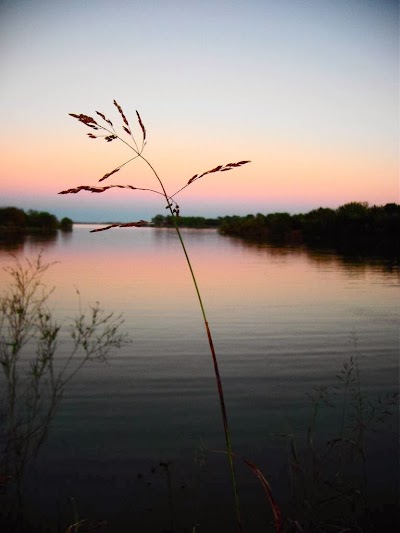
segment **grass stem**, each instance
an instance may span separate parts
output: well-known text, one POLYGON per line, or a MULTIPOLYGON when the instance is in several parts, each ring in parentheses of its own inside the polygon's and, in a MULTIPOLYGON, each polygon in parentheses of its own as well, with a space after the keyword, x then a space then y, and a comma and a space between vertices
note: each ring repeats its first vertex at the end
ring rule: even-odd
POLYGON ((234 497, 236 516, 237 529, 238 533, 242 532, 240 505, 236 476, 234 465, 233 456, 232 441, 229 427, 222 382, 212 336, 197 280, 180 230, 176 220, 176 216, 169 201, 169 197, 162 182, 155 169, 146 158, 141 155, 139 155, 150 168, 159 182, 168 205, 169 210, 171 214, 173 223, 188 265, 196 292, 201 310, 207 335, 210 351, 212 358, 218 393, 220 406, 224 429, 227 453, 234 497))

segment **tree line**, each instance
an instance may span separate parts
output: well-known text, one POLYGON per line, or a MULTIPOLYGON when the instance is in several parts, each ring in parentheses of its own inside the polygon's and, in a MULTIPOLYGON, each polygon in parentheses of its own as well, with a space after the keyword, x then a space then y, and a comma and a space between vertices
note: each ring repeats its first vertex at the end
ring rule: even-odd
POLYGON ((253 215, 224 217, 218 227, 221 233, 255 240, 283 244, 302 243, 316 247, 330 247, 345 252, 362 252, 400 256, 400 205, 393 203, 389 203, 383 206, 370 206, 365 202, 350 202, 335 209, 327 208, 319 208, 304 214, 291 215, 285 212, 264 215, 260 213, 253 215))
POLYGON ((60 220, 54 215, 45 211, 28 210, 26 213, 23 209, 15 207, 0 207, 0 231, 8 233, 24 233, 32 231, 36 231, 45 233, 49 233, 60 229, 64 231, 71 231, 73 226, 73 222, 70 218, 65 217, 60 220))
MULTIPOLYGON (((207 218, 200 216, 180 216, 174 219, 179 227, 183 227, 200 229, 211 228, 216 228, 220 226, 222 219, 221 217, 215 218, 207 218)), ((153 226, 158 227, 174 227, 173 217, 170 215, 165 216, 159 214, 153 217, 151 222, 153 226)))
MULTIPOLYGON (((267 214, 249 214, 245 216, 227 216, 215 218, 208 218, 197 216, 181 216, 175 219, 180 227, 197 228, 218 228, 220 233, 263 242, 269 242, 279 244, 304 244, 315 247, 333 248, 339 251, 400 256, 400 205, 393 203, 389 203, 383 206, 370 206, 365 202, 349 202, 335 209, 321 207, 304 214, 296 214, 292 215, 286 212, 279 212, 267 214)), ((171 216, 156 215, 152 220, 152 225, 156 227, 173 227, 173 220, 171 216)))
MULTIPOLYGON (((370 206, 365 202, 351 202, 334 209, 321 207, 304 214, 291 214, 284 212, 240 216, 236 215, 213 218, 197 216, 181 216, 175 219, 179 226, 198 229, 207 228, 218 228, 221 234, 236 236, 248 239, 279 244, 289 244, 302 243, 316 247, 330 247, 342 251, 364 252, 400 256, 400 204, 390 203, 383 206, 370 206)), ((59 229, 66 231, 72 230, 73 222, 68 216, 58 220, 56 216, 45 211, 25 210, 15 207, 0 207, 0 233, 18 233, 37 232, 50 233, 59 229)), ((159 215, 152 218, 151 224, 155 227, 174 227, 172 216, 159 215)))

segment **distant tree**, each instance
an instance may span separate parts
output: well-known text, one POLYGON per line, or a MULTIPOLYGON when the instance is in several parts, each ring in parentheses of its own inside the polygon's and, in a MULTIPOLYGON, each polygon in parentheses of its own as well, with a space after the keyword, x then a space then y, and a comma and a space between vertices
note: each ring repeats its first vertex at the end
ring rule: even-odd
POLYGON ((275 213, 267 215, 266 220, 267 225, 270 239, 279 242, 287 240, 290 238, 290 234, 293 228, 293 225, 291 217, 289 213, 284 212, 282 213, 275 213))
POLYGON ((368 202, 351 202, 340 206, 337 210, 337 214, 342 217, 349 219, 358 219, 366 217, 368 213, 368 202))
POLYGON ((224 233, 232 235, 240 235, 240 225, 243 217, 236 215, 231 216, 226 216, 221 219, 220 225, 219 229, 221 233, 225 234, 224 233))
POLYGON ((60 220, 59 228, 63 231, 72 231, 73 227, 73 222, 70 218, 66 217, 65 217, 60 220))
POLYGON ((30 228, 45 232, 49 232, 54 231, 58 228, 59 224, 57 217, 54 215, 44 211, 40 212, 35 210, 29 210, 27 214, 27 226, 30 228))
POLYGON ((336 233, 336 221, 337 213, 335 210, 328 208, 320 208, 311 211, 304 215, 297 215, 304 240, 307 242, 322 245, 330 245, 336 233))
POLYGON ((14 207, 2 207, 0 210, 0 227, 6 228, 7 230, 18 231, 24 231, 26 222, 26 216, 25 212, 21 209, 14 207))
POLYGON ((152 222, 154 226, 159 227, 164 226, 166 221, 166 217, 162 215, 159 214, 152 218, 152 222))
POLYGON ((392 203, 388 203, 382 208, 385 214, 389 215, 400 216, 400 205, 398 204, 392 203))

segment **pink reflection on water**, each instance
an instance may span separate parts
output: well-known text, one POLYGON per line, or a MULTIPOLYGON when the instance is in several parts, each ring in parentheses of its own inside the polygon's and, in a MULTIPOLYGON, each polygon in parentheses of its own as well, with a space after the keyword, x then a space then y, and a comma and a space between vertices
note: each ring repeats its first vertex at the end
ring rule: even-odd
MULTIPOLYGON (((397 308, 395 288, 399 280, 399 269, 380 261, 366 261, 344 260, 335 254, 313 252, 300 248, 288 248, 246 243, 238 239, 223 237, 213 230, 182 230, 210 319, 235 321, 239 323, 245 315, 247 320, 277 320, 291 324, 302 322, 302 317, 319 322, 323 316, 339 320, 344 309, 343 322, 347 319, 349 332, 353 327, 348 318, 356 320, 360 309, 392 310, 397 308)), ((143 228, 116 229, 102 233, 90 234, 91 225, 76 226, 72 234, 60 233, 45 239, 36 236, 0 249, 0 267, 12 262, 9 251, 20 258, 27 257, 34 258, 42 249, 44 261, 55 263, 45 276, 48 286, 55 286, 54 305, 61 313, 70 314, 77 306, 77 288, 83 303, 100 301, 107 310, 126 312, 128 319, 136 320, 138 316, 156 314, 160 320, 170 315, 197 320, 200 316, 197 298, 186 262, 174 230, 143 228)), ((0 268, 0 287, 6 287, 10 280, 0 268)))

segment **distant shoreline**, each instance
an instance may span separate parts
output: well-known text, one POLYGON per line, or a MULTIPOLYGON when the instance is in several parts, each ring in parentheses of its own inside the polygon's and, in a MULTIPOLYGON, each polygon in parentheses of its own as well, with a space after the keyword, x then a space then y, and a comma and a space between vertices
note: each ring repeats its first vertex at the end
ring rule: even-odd
MULTIPOLYGON (((240 216, 236 215, 213 218, 198 216, 184 216, 174 217, 157 214, 148 222, 142 224, 141 227, 173 229, 177 224, 180 228, 197 229, 216 229, 223 235, 235 236, 250 241, 287 245, 305 245, 312 248, 330 248, 340 252, 382 256, 400 257, 400 204, 390 203, 383 206, 370 206, 365 202, 351 202, 334 209, 321 207, 304 214, 291 214, 284 212, 240 216)), ((97 221, 73 221, 66 217, 60 221, 50 213, 30 210, 25 212, 21 209, 13 207, 0 207, 0 237, 7 238, 32 234, 53 234, 59 229, 63 231, 72 231, 73 225, 94 226, 102 226, 124 224, 123 222, 97 221)))

